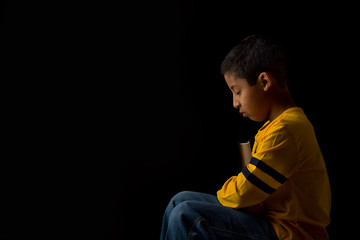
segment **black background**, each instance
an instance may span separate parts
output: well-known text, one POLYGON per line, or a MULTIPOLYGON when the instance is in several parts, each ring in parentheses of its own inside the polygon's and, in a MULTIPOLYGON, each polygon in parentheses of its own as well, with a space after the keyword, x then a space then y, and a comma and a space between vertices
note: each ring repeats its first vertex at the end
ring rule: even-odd
POLYGON ((170 198, 179 191, 190 190, 215 194, 227 178, 240 172, 237 141, 252 140, 262 123, 255 123, 241 117, 232 107, 232 97, 220 72, 221 62, 234 45, 246 36, 256 33, 271 34, 283 42, 289 58, 289 82, 290 90, 298 106, 302 107, 313 125, 328 168, 332 190, 332 222, 328 229, 332 239, 342 239, 353 234, 352 214, 357 208, 356 154, 357 90, 357 46, 354 6, 332 3, 322 4, 298 3, 276 4, 259 1, 224 1, 218 2, 196 1, 138 1, 114 4, 87 2, 74 4, 24 3, 17 1, 2 2, 1 34, 2 44, 1 50, 3 94, 3 112, 6 152, 2 169, 4 199, 1 232, 2 239, 17 239, 23 235, 37 238, 158 239, 163 213, 170 198))

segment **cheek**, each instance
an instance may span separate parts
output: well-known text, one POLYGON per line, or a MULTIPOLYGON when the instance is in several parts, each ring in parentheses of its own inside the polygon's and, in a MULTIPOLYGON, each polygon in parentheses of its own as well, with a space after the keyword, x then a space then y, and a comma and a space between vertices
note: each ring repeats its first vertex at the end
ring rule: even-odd
POLYGON ((266 107, 264 103, 264 98, 260 93, 254 92, 249 92, 248 94, 244 96, 243 100, 242 105, 245 111, 246 111, 251 115, 251 119, 255 121, 263 121, 266 117, 266 107))
POLYGON ((256 110, 256 107, 258 103, 258 98, 251 93, 253 92, 244 92, 244 93, 241 97, 241 103, 244 108, 248 111, 252 111, 256 110))

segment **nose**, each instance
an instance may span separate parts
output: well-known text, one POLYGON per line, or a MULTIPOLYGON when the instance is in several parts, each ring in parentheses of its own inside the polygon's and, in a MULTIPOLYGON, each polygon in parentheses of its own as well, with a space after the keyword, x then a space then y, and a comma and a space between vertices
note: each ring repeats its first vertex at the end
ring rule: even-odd
POLYGON ((233 96, 233 107, 237 109, 240 108, 241 105, 239 99, 235 96, 233 96))

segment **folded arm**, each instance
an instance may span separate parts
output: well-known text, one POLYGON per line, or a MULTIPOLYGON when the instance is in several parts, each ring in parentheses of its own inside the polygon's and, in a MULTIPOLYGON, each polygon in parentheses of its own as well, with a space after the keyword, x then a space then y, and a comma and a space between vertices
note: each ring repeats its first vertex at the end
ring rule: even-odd
POLYGON ((258 152, 254 153, 248 165, 236 176, 234 176, 227 180, 223 186, 217 193, 218 199, 222 205, 234 208, 243 208, 256 205, 263 202, 278 188, 285 183, 296 167, 297 163, 296 154, 296 149, 294 140, 289 134, 284 131, 280 131, 275 134, 271 135, 262 142, 262 146, 258 152))

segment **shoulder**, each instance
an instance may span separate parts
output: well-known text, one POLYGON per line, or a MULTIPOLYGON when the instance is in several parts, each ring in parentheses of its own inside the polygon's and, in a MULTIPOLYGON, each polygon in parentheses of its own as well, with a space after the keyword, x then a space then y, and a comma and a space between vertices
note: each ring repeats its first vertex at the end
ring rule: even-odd
POLYGON ((267 147, 274 146, 279 144, 283 144, 286 142, 292 144, 296 144, 310 138, 314 138, 314 131, 312 125, 308 119, 304 112, 301 108, 296 107, 287 110, 281 114, 278 118, 271 122, 267 122, 259 131, 254 140, 261 144, 266 143, 267 147))
POLYGON ((293 138, 291 131, 289 131, 288 124, 278 119, 276 121, 266 123, 264 128, 260 129, 258 133, 255 137, 255 142, 257 142, 258 146, 258 150, 271 149, 279 147, 285 147, 285 145, 289 146, 289 144, 293 144, 294 143, 293 138))
POLYGON ((291 109, 290 109, 285 112, 284 113, 281 119, 279 119, 279 127, 286 129, 292 135, 296 138, 300 137, 301 136, 312 135, 314 131, 311 123, 304 112, 301 108, 296 107, 291 109))
POLYGON ((264 127, 259 130, 258 135, 256 140, 260 143, 264 143, 265 142, 271 146, 287 142, 293 144, 295 144, 302 140, 307 138, 307 136, 312 136, 314 131, 312 125, 301 108, 296 107, 287 110, 283 113, 276 119, 272 122, 267 122, 264 127))

